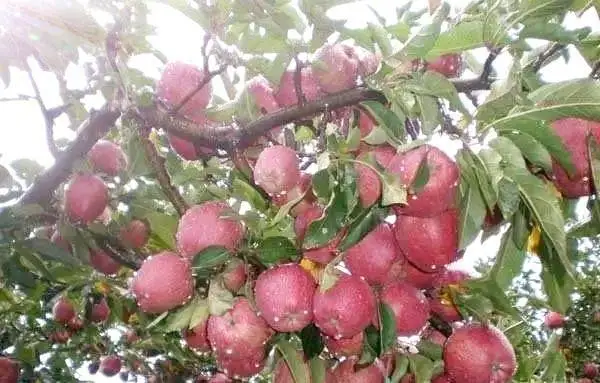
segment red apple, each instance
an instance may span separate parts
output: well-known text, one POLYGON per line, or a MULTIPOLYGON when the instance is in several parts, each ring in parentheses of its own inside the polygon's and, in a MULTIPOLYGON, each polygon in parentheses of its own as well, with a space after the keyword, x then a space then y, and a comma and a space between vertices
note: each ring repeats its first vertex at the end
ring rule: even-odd
POLYGON ((144 222, 138 219, 134 219, 120 229, 119 236, 121 243, 127 247, 135 249, 142 248, 147 242, 149 238, 149 230, 148 225, 144 222))
POLYGON ((75 315, 75 311, 73 306, 71 302, 65 297, 60 297, 56 302, 53 307, 53 317, 55 321, 60 323, 67 324, 75 315))
MULTIPOLYGON (((157 85, 156 93, 158 98, 169 107, 176 107, 205 81, 205 72, 193 65, 181 62, 170 62, 165 67, 161 77, 157 85)), ((199 110, 205 109, 210 101, 212 92, 212 87, 209 81, 181 108, 180 113, 185 116, 197 114, 199 110)))
POLYGON ((88 158, 94 171, 97 172, 104 173, 110 176, 116 176, 124 170, 127 166, 127 157, 126 155, 120 146, 110 141, 104 140, 99 140, 90 150, 88 153, 88 158))
POLYGON ((98 176, 87 174, 79 174, 72 177, 64 192, 64 208, 67 215, 72 221, 87 223, 91 222, 102 214, 108 203, 108 189, 102 180, 98 176))

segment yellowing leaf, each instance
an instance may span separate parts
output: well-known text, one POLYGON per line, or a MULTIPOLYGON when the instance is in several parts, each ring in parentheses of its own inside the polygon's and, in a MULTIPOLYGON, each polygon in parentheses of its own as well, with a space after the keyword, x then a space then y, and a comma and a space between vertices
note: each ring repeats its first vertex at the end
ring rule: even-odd
POLYGON ((527 243, 527 251, 529 252, 537 255, 539 247, 541 235, 541 231, 539 225, 535 225, 532 229, 528 238, 527 243))
POLYGON ((300 265, 301 267, 310 273, 317 283, 321 279, 321 275, 324 267, 321 265, 313 261, 306 258, 302 258, 300 265))

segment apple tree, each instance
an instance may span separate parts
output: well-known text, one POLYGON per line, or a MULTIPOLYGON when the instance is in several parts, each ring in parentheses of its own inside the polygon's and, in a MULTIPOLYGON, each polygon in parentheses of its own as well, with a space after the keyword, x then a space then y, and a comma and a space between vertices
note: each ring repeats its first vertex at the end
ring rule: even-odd
MULTIPOLYGON (((24 102, 43 117, 42 133, 54 161, 41 166, 24 146, 22 158, 0 161, 0 382, 66 382, 86 380, 94 373, 127 381, 172 382, 397 382, 474 383, 595 381, 600 361, 599 241, 600 226, 600 36, 583 20, 598 20, 599 2, 574 0, 361 2, 330 0, 241 0, 189 1, 74 0, 4 1, 0 6, 0 75, 5 87, 2 106, 24 102), (186 60, 166 54, 164 21, 175 38, 166 39, 190 52, 186 60), (72 132, 67 139, 57 134, 60 127, 72 132)), ((30 115, 19 121, 3 121, 6 141, 30 115)))

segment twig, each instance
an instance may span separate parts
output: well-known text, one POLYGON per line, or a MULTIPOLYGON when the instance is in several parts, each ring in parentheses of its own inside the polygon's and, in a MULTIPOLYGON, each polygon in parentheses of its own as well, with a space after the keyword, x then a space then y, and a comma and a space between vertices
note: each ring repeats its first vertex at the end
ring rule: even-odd
POLYGON ((19 96, 12 97, 0 98, 0 102, 4 102, 21 101, 27 101, 36 99, 36 97, 27 95, 17 95, 19 96))
POLYGON ((530 67, 534 72, 538 72, 549 58, 550 58, 559 51, 564 48, 565 48, 565 44, 554 43, 546 50, 540 54, 530 67))
POLYGON ((204 73, 202 81, 190 92, 182 99, 180 103, 173 108, 170 112, 174 115, 178 113, 200 90, 212 80, 212 78, 223 73, 227 69, 227 65, 223 65, 215 71, 209 71, 209 55, 207 51, 209 42, 212 40, 212 36, 209 32, 204 35, 204 42, 202 47, 203 63, 203 73, 204 73))
POLYGON ((35 79, 31 68, 29 64, 26 64, 27 69, 27 73, 31 84, 35 94, 35 98, 38 104, 43 116, 45 124, 45 133, 46 143, 50 152, 54 158, 57 158, 60 153, 60 151, 57 147, 54 141, 53 135, 54 123, 54 116, 50 114, 43 101, 40 90, 35 79))
POLYGON ((462 136, 463 132, 458 129, 454 124, 453 120, 448 114, 444 105, 440 99, 437 100, 438 107, 441 113, 443 118, 442 129, 446 133, 455 135, 462 136))
POLYGON ((100 138, 104 136, 115 123, 121 114, 117 109, 110 105, 106 105, 100 111, 92 112, 87 120, 82 123, 78 130, 80 132, 73 142, 63 151, 58 156, 54 165, 38 176, 36 180, 26 192, 22 196, 18 201, 22 204, 35 204, 46 205, 51 199, 54 191, 70 174, 75 161, 83 157, 100 138))
POLYGON ((149 129, 145 126, 140 126, 139 133, 144 152, 151 166, 155 173, 157 181, 159 182, 161 189, 167 198, 172 204, 179 215, 182 216, 189 207, 175 186, 172 184, 170 176, 167 171, 165 165, 165 157, 160 156, 154 145, 148 136, 149 129))
POLYGON ((180 103, 169 112, 174 115, 183 107, 206 85, 212 80, 212 78, 222 73, 228 68, 225 64, 218 69, 214 71, 210 71, 206 72, 202 80, 197 87, 185 96, 180 103))
POLYGON ((294 58, 296 64, 296 68, 294 74, 294 82, 295 90, 298 101, 298 105, 302 106, 307 101, 302 90, 302 63, 296 54, 294 58))
MULTIPOLYGON (((123 27, 122 17, 118 17, 113 26, 106 36, 105 45, 107 59, 111 67, 117 78, 117 80, 122 97, 127 97, 127 90, 123 78, 121 74, 118 66, 116 62, 120 44, 119 34, 123 27)), ((126 12, 125 10, 122 12, 126 12)))
POLYGON ((431 327, 440 332, 445 336, 448 337, 452 334, 453 330, 451 325, 446 322, 442 319, 436 314, 432 314, 432 315, 429 320, 429 323, 431 327))

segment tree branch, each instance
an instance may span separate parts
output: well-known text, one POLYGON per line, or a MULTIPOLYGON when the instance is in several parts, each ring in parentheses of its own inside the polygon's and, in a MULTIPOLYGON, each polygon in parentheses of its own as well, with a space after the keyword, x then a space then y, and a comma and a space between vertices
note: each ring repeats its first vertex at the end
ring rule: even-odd
POLYGON ((565 44, 554 43, 546 50, 540 54, 530 67, 534 72, 538 72, 542 68, 546 61, 559 51, 567 46, 563 45, 565 44))
POLYGON ((593 65, 593 66, 591 71, 588 78, 595 79, 599 78, 600 72, 600 60, 593 65))
POLYGON ((466 93, 479 90, 489 90, 495 79, 491 77, 493 67, 493 63, 503 48, 491 48, 489 54, 484 63, 482 72, 478 78, 465 80, 452 80, 452 82, 459 93, 466 93))
POLYGON ((44 119, 45 125, 45 135, 47 146, 51 154, 55 159, 60 154, 60 150, 57 147, 54 141, 53 135, 54 121, 55 116, 51 115, 49 111, 46 107, 43 101, 40 90, 34 77, 31 67, 26 62, 27 72, 28 76, 33 89, 35 94, 35 98, 42 113, 44 119))
POLYGON ((115 123, 121 113, 113 107, 107 105, 99 111, 92 112, 87 120, 82 123, 78 130, 80 132, 70 146, 58 155, 54 164, 38 177, 28 190, 22 195, 18 202, 22 204, 35 204, 46 205, 51 199, 53 193, 64 180, 70 175, 74 162, 86 155, 91 148, 100 138, 104 136, 115 123))
POLYGON ((149 138, 148 133, 149 129, 145 127, 140 127, 140 137, 144 152, 151 166, 154 171, 162 191, 174 207, 179 215, 182 216, 189 207, 175 186, 172 184, 170 176, 167 171, 165 165, 165 157, 160 156, 155 146, 149 138))
POLYGON ((26 95, 18 95, 14 97, 10 97, 0 98, 0 102, 4 102, 21 101, 25 101, 34 100, 37 98, 32 96, 26 95))
POLYGON ((296 54, 294 58, 296 64, 296 68, 294 74, 294 82, 295 90, 298 101, 298 105, 303 106, 306 101, 304 94, 302 90, 302 85, 301 81, 302 77, 302 63, 297 54, 296 54))
POLYGON ((264 135, 271 129, 294 121, 313 116, 326 111, 357 104, 363 101, 374 100, 386 102, 385 96, 380 92, 362 87, 349 90, 327 96, 319 100, 308 103, 303 106, 296 106, 280 110, 262 117, 249 124, 242 129, 234 126, 222 126, 208 127, 204 126, 199 130, 197 124, 190 121, 180 119, 167 112, 159 110, 155 107, 142 108, 137 111, 143 119, 151 126, 162 128, 175 135, 190 141, 197 142, 202 145, 214 148, 219 148, 231 152, 234 148, 243 149, 249 146, 259 137, 264 135))

